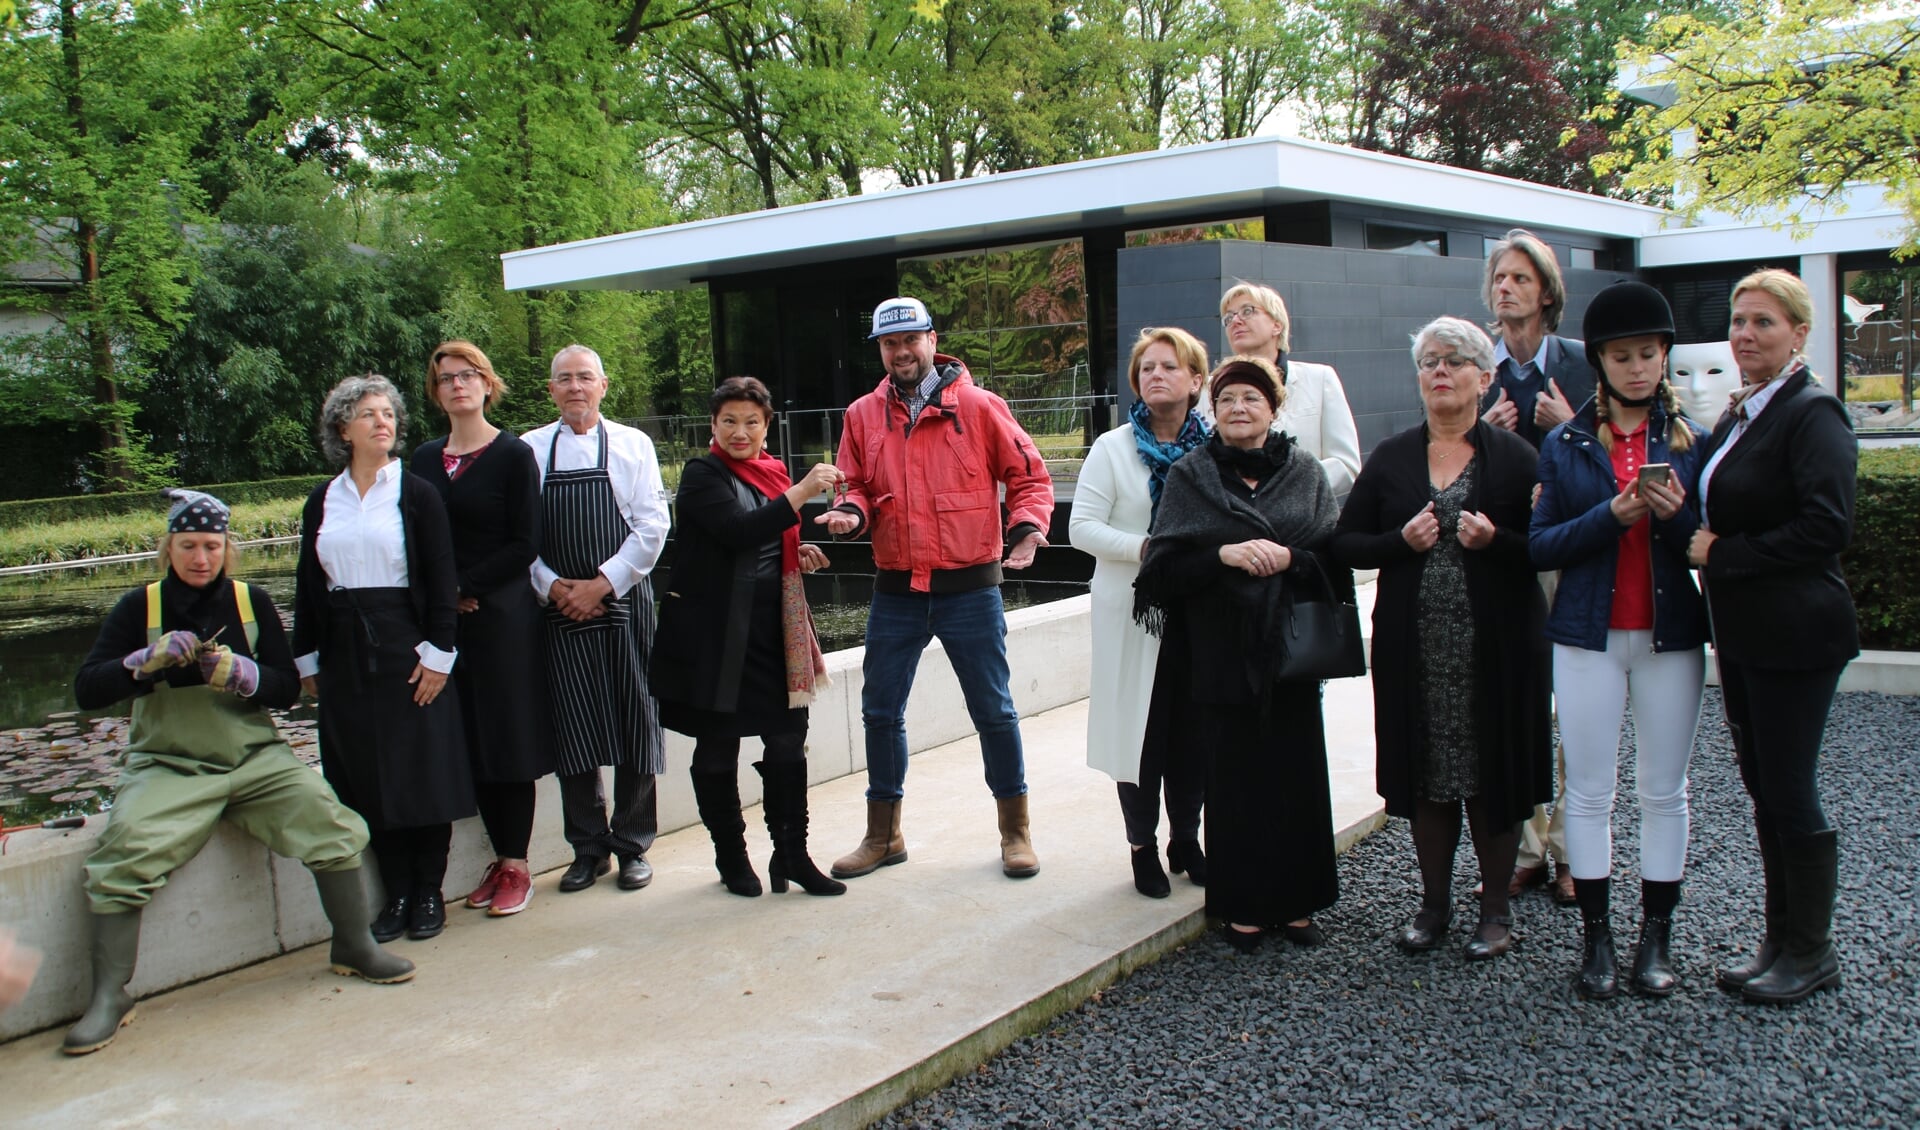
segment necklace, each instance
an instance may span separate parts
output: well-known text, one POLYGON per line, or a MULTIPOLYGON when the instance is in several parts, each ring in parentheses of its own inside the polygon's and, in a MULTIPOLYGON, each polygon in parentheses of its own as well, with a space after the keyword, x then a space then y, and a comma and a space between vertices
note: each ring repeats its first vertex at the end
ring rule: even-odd
MULTIPOLYGON (((1436 461, 1442 466, 1455 455, 1471 446, 1463 439, 1456 444, 1452 450, 1439 454, 1436 461)), ((1430 439, 1428 449, 1428 454, 1430 459, 1436 458, 1436 448, 1430 439)))

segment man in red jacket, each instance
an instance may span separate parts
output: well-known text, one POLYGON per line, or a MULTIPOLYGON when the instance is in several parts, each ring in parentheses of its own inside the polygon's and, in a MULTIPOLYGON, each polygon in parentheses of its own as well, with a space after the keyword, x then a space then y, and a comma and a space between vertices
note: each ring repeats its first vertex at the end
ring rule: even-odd
POLYGON ((1015 421, 1004 399, 975 386, 963 362, 937 352, 931 317, 922 302, 906 297, 886 300, 874 310, 872 335, 889 376, 848 408, 837 464, 848 478, 845 499, 817 520, 836 536, 870 531, 877 571, 867 630, 862 707, 869 775, 867 832, 857 848, 832 866, 839 879, 859 876, 906 859, 900 812, 908 753, 903 713, 922 649, 938 637, 957 675, 981 743, 986 778, 998 808, 1003 870, 1009 877, 1031 877, 1040 867, 1030 842, 1022 744, 1010 688, 1000 584, 1003 567, 1026 568, 1046 542, 1053 504, 1051 478, 1032 440, 1015 421))

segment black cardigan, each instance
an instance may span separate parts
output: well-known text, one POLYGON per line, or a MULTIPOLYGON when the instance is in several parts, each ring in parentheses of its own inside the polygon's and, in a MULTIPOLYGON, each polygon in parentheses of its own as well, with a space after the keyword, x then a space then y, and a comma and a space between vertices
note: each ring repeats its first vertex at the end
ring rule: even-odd
POLYGON ((456 481, 448 478, 442 456, 447 437, 431 440, 414 451, 410 469, 436 489, 445 501, 451 532, 460 595, 476 597, 509 584, 520 584, 533 592, 528 570, 537 556, 541 502, 539 470, 533 451, 512 433, 503 429, 473 460, 456 481))
MULTIPOLYGON (((400 495, 411 601, 424 640, 443 651, 455 651, 457 620, 457 580, 449 526, 444 505, 438 492, 420 476, 402 471, 400 495)), ((316 486, 304 506, 296 582, 293 652, 297 656, 324 651, 329 624, 329 582, 317 555, 317 537, 324 522, 325 496, 334 479, 316 486)))
MULTIPOLYGON (((250 701, 262 707, 282 709, 292 706, 300 694, 299 680, 277 607, 262 586, 249 585, 259 644, 250 651, 226 573, 203 589, 194 589, 169 572, 162 582, 161 629, 191 631, 204 641, 221 629, 217 642, 257 662, 260 677, 258 690, 250 701)), ((136 587, 122 596, 108 615, 74 682, 75 702, 82 710, 97 711, 126 699, 151 694, 156 683, 137 679, 120 663, 125 656, 148 645, 146 586, 136 587)), ((204 686, 206 681, 197 665, 166 668, 156 678, 173 687, 204 686)))
POLYGON ((787 703, 739 703, 738 697, 749 644, 756 577, 762 550, 801 519, 784 497, 767 499, 719 464, 722 457, 709 454, 686 463, 677 495, 673 566, 661 603, 647 683, 655 698, 714 711, 787 709, 787 703))
MULTIPOLYGON (((1716 654, 1727 660, 1765 668, 1801 670, 1837 667, 1859 654, 1855 607, 1840 567, 1840 555, 1851 541, 1858 445, 1843 405, 1802 370, 1786 380, 1715 470, 1705 493, 1705 523, 1717 535, 1703 572, 1716 654)), ((1702 467, 1725 442, 1736 418, 1727 412, 1704 445, 1702 467)))
MULTIPOLYGON (((1471 437, 1480 462, 1467 508, 1487 515, 1497 527, 1491 546, 1465 554, 1466 583, 1477 635, 1474 654, 1448 660, 1472 666, 1477 675, 1473 712, 1482 754, 1481 795, 1498 825, 1518 822, 1551 796, 1550 713, 1550 651, 1544 635, 1545 602, 1528 554, 1528 533, 1537 456, 1533 448, 1516 434, 1476 422, 1471 437)), ((1391 816, 1411 818, 1424 708, 1418 670, 1418 597, 1425 557, 1406 544, 1401 528, 1432 499, 1424 423, 1384 440, 1368 458, 1341 515, 1331 549, 1336 560, 1354 569, 1378 569, 1371 660, 1376 730, 1377 788, 1391 816)))

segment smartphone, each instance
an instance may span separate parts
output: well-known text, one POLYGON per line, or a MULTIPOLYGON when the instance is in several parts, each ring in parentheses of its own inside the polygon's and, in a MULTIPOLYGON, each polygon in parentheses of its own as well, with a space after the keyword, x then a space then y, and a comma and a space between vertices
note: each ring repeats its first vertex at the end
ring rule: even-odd
POLYGON ((1670 487, 1672 482, 1672 473, 1670 464, 1662 463, 1649 463, 1640 467, 1637 473, 1637 482, 1642 487, 1649 482, 1657 482, 1664 487, 1670 487))

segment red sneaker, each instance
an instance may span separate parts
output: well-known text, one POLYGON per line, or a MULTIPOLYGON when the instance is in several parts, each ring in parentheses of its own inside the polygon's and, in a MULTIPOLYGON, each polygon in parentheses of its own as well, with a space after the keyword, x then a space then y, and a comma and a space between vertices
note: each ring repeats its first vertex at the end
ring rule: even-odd
POLYGON ((470 908, 479 909, 486 909, 493 906, 502 875, 507 871, 496 861, 489 864, 479 884, 465 899, 465 905, 470 908))
POLYGON ((532 887, 530 873, 501 867, 493 894, 492 904, 488 911, 489 916, 509 916, 523 911, 530 904, 532 887))

